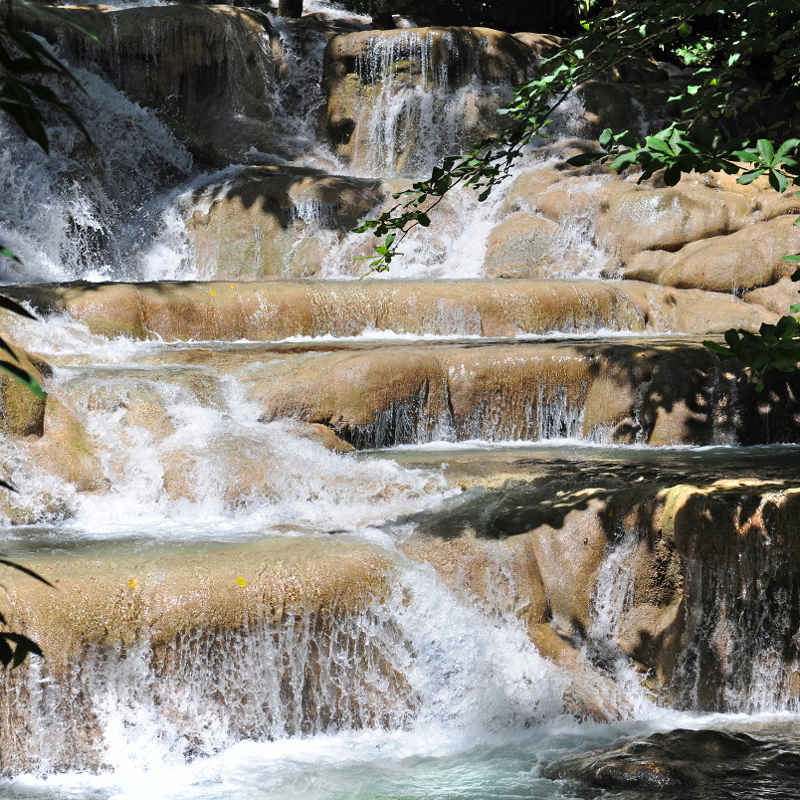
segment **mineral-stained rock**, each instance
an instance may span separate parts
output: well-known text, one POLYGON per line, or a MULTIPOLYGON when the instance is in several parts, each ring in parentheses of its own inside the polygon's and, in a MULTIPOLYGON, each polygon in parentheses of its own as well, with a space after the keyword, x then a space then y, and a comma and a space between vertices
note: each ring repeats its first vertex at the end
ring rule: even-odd
MULTIPOLYGON (((793 227, 794 213, 800 211, 797 200, 789 191, 782 195, 759 183, 744 187, 717 173, 686 175, 675 187, 660 186, 657 177, 641 185, 604 173, 578 174, 561 162, 523 171, 509 187, 503 210, 511 213, 490 234, 486 265, 491 274, 519 277, 551 276, 565 271, 554 259, 566 260, 566 273, 578 273, 563 245, 548 253, 541 217, 559 224, 564 232, 581 223, 591 241, 608 255, 604 275, 652 282, 682 288, 696 288, 719 292, 735 292, 773 284, 790 271, 782 256, 800 249, 800 229, 793 227)), ((557 242, 569 240, 563 233, 548 236, 557 242)))
POLYGON ((84 427, 69 408, 64 405, 55 395, 49 394, 45 409, 43 436, 31 444, 31 454, 34 461, 40 462, 47 471, 74 485, 80 491, 93 491, 107 488, 96 449, 84 427))
MULTIPOLYGON (((255 542, 134 551, 122 549, 27 560, 27 565, 58 584, 54 591, 23 576, 3 576, 13 608, 9 621, 13 630, 23 631, 40 643, 47 658, 43 665, 22 667, 2 682, 2 769, 18 772, 46 760, 52 769, 98 769, 104 764, 103 704, 116 702, 112 687, 133 669, 137 679, 126 686, 138 707, 158 708, 157 731, 161 736, 182 735, 176 746, 188 749, 185 755, 211 753, 220 736, 231 741, 381 724, 401 726, 417 702, 383 642, 394 642, 391 636, 368 638, 368 625, 374 633, 389 622, 371 613, 386 595, 393 570, 393 556, 377 547, 340 537, 274 537, 255 542), (33 692, 52 708, 46 739, 25 733, 36 703, 19 702, 17 692, 33 692), (215 719, 211 734, 206 720, 215 719)), ((114 714, 125 715, 124 699, 114 714)))
POLYGON ((697 288, 720 292, 752 289, 773 284, 792 273, 794 267, 782 257, 800 250, 800 228, 794 227, 794 216, 781 216, 766 222, 750 224, 729 235, 712 237, 690 242, 675 252, 660 250, 639 252, 622 271, 625 278, 648 280, 665 285, 681 288, 697 288))
POLYGON ((789 311, 789 307, 800 301, 798 294, 798 286, 787 277, 783 277, 773 285, 759 288, 746 293, 741 298, 747 302, 753 302, 781 316, 786 315, 789 311))
POLYGON ((524 212, 518 212, 505 219, 502 223, 493 229, 487 242, 487 249, 484 266, 487 275, 491 277, 518 278, 551 277, 564 267, 569 255, 555 249, 554 242, 558 234, 559 228, 557 224, 545 218, 524 212))
POLYGON ((421 150, 429 146, 422 108, 415 96, 416 89, 433 89, 434 117, 444 114, 444 106, 456 92, 473 83, 502 87, 500 93, 482 87, 465 94, 450 132, 441 128, 437 138, 452 136, 452 147, 498 132, 503 119, 495 114, 512 87, 524 80, 535 58, 535 52, 513 36, 491 28, 426 28, 363 32, 333 37, 329 42, 325 58, 325 86, 327 97, 326 125, 328 136, 338 155, 360 168, 377 168, 376 157, 400 171, 413 172, 421 150), (393 131, 385 141, 373 142, 375 124, 382 127, 387 116, 395 117, 393 131), (405 103, 403 114, 389 106, 405 103))
POLYGON ((733 326, 756 330, 762 322, 776 319, 766 309, 728 295, 697 290, 682 290, 634 281, 605 282, 597 281, 377 281, 342 282, 248 282, 105 284, 9 287, 5 293, 29 301, 42 312, 62 311, 86 322, 94 333, 142 338, 155 335, 168 339, 239 340, 278 340, 293 336, 353 336, 369 328, 405 333, 452 335, 514 336, 521 333, 571 332, 590 331, 598 328, 697 334, 720 333, 733 326))
POLYGON ((780 464, 758 480, 748 464, 712 463, 693 472, 696 485, 683 484, 685 464, 589 461, 543 461, 532 467, 536 476, 510 478, 505 485, 487 489, 473 488, 435 512, 411 517, 418 531, 407 547, 414 557, 429 560, 446 580, 483 607, 510 608, 517 601, 517 611, 548 658, 561 659, 569 673, 585 686, 592 675, 600 698, 605 675, 618 657, 627 656, 647 675, 646 684, 664 704, 686 708, 731 711, 749 709, 763 691, 763 670, 769 669, 770 689, 779 705, 798 701, 798 657, 793 640, 798 624, 793 597, 798 578, 798 546, 791 532, 800 496, 797 471, 780 464))
POLYGON ((383 195, 379 181, 328 175, 312 169, 276 167, 252 167, 195 189, 188 210, 187 229, 200 273, 214 279, 220 274, 237 279, 260 279, 268 277, 310 277, 321 270, 327 254, 356 223, 381 201, 383 195), (320 241, 328 233, 331 241, 320 241))
MULTIPOLYGON (((46 400, 35 395, 7 372, 3 370, 0 374, 0 429, 6 436, 41 436, 43 432, 46 400)), ((4 332, 0 332, 3 340, 11 349, 16 358, 12 359, 9 353, 3 351, 2 358, 13 367, 18 367, 26 372, 38 382, 40 386, 44 383, 42 373, 50 368, 42 361, 40 369, 26 352, 4 332)))
POLYGON ((252 147, 265 152, 281 152, 281 139, 273 120, 276 114, 274 91, 280 66, 270 46, 271 25, 265 13, 222 5, 198 5, 185 4, 119 9, 60 8, 46 17, 22 10, 26 25, 48 38, 58 42, 72 62, 96 68, 131 99, 154 110, 202 161, 221 165, 242 160, 244 153, 252 147), (94 33, 96 40, 68 25, 69 20, 94 33))

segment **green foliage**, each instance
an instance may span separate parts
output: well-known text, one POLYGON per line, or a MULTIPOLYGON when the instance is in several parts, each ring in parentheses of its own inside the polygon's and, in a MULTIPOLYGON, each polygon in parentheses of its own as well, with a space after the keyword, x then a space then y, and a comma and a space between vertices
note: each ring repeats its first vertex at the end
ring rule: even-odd
MULTIPOLYGON (((665 184, 674 186, 686 172, 717 170, 736 175, 744 186, 765 175, 772 189, 782 193, 798 181, 797 151, 800 140, 793 135, 800 113, 800 4, 795 0, 618 0, 610 5, 584 0, 579 5, 583 32, 564 44, 560 51, 540 65, 535 76, 517 89, 510 105, 501 111, 510 124, 500 139, 483 141, 467 155, 445 158, 429 178, 394 196, 400 202, 375 219, 362 220, 357 230, 385 237, 369 267, 377 271, 388 269, 404 237, 414 228, 430 224, 429 213, 453 187, 461 184, 475 188, 481 201, 508 175, 511 167, 534 138, 544 136, 554 110, 581 84, 603 78, 635 59, 670 61, 685 68, 683 84, 669 100, 670 124, 641 138, 629 131, 604 130, 598 140, 599 149, 569 159, 574 167, 600 162, 618 172, 632 168, 640 170, 640 181, 662 173, 665 184)), ((707 343, 719 355, 736 356, 751 369, 759 387, 768 371, 794 371, 800 361, 800 333, 793 317, 786 316, 776 326, 764 325, 757 335, 741 330, 727 331, 725 344, 707 343)), ((800 264, 800 254, 790 254, 784 260, 800 264)), ((800 313, 799 303, 791 308, 791 314, 800 313)))

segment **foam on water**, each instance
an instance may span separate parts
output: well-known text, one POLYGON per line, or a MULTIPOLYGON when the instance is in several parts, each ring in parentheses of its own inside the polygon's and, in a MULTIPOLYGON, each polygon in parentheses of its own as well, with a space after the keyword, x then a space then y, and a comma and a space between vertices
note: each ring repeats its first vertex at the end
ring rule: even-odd
POLYGON ((66 99, 86 124, 98 152, 94 154, 74 127, 58 119, 47 125, 52 152, 48 157, 37 145, 21 136, 7 119, 0 120, 3 142, 0 148, 0 184, 5 198, 0 216, 0 240, 21 258, 23 267, 4 259, 4 282, 12 282, 133 277, 164 278, 191 277, 187 248, 180 234, 181 223, 170 206, 157 197, 165 183, 186 177, 192 169, 192 158, 154 114, 138 106, 93 73, 78 68, 74 73, 87 92, 69 91, 66 99))
POLYGON ((29 456, 26 444, 3 440, 3 461, 11 479, 26 490, 17 502, 30 517, 41 517, 48 504, 56 517, 69 516, 64 526, 88 536, 129 535, 195 537, 251 534, 280 525, 298 530, 354 529, 402 514, 410 504, 423 507, 436 501, 447 490, 438 472, 406 470, 388 461, 356 462, 298 434, 291 422, 258 423, 260 409, 245 398, 242 386, 233 378, 214 380, 190 372, 165 381, 164 376, 115 377, 113 372, 98 380, 98 373, 58 369, 52 389, 82 422, 100 462, 99 484, 107 487, 99 493, 77 493, 73 485, 54 476, 29 456))

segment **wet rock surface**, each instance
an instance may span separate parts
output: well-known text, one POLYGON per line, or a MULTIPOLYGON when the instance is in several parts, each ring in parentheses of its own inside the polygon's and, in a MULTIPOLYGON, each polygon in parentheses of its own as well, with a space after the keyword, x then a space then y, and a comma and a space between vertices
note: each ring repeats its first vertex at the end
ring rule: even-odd
MULTIPOLYGON (((475 485, 437 510, 411 518, 417 532, 408 544, 411 553, 424 553, 449 582, 458 574, 468 591, 497 605, 499 596, 525 620, 534 641, 545 643, 569 672, 594 672, 596 685, 613 676, 616 653, 630 657, 658 702, 679 708, 734 711, 747 709, 760 692, 764 675, 769 675, 770 691, 790 706, 797 695, 798 655, 794 636, 798 627, 795 598, 800 557, 792 530, 800 499, 800 478, 789 451, 758 464, 745 458, 738 464, 720 450, 718 461, 692 466, 678 455, 673 463, 634 463, 626 458, 605 461, 588 453, 572 461, 543 457, 502 462, 506 482, 498 487, 475 485), (614 596, 618 605, 609 628, 598 627, 601 598, 614 596), (495 575, 494 594, 486 589, 482 575, 495 575), (542 623, 552 628, 544 637, 542 623)), ((456 457, 452 481, 471 474, 469 458, 459 467, 456 457)))
POLYGON ((578 783, 575 790, 584 798, 612 796, 621 800, 643 800, 654 797, 673 800, 750 800, 757 797, 785 800, 796 797, 796 787, 800 772, 800 742, 795 738, 784 740, 756 737, 740 732, 677 729, 666 733, 656 733, 644 739, 630 742, 612 750, 596 752, 563 760, 546 766, 543 770, 544 777, 578 783))

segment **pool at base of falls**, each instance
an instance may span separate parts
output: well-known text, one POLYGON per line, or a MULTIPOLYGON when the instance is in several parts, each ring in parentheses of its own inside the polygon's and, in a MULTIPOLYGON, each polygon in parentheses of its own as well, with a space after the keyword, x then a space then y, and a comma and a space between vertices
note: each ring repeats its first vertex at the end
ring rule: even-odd
MULTIPOLYGON (((240 797, 250 800, 406 800, 428 798, 455 800, 567 800, 601 796, 601 790, 570 781, 545 778, 542 771, 570 756, 598 752, 676 728, 750 733, 755 740, 770 745, 770 757, 800 753, 800 719, 786 715, 770 716, 717 715, 704 717, 665 711, 653 720, 605 725, 564 722, 499 731, 421 727, 406 731, 364 731, 262 742, 242 742, 211 757, 188 763, 164 758, 155 740, 150 751, 127 752, 116 770, 101 774, 65 773, 39 777, 24 775, 0 782, 0 796, 9 800, 114 800, 147 797, 151 800, 219 800, 240 797)), ((657 794, 669 800, 751 800, 756 797, 786 800, 796 797, 796 776, 785 770, 766 775, 758 771, 756 759, 747 775, 743 769, 737 777, 738 789, 720 790, 720 785, 686 784, 678 792, 667 789, 657 794)), ((633 786, 612 795, 616 800, 639 800, 654 796, 652 786, 633 786)))

